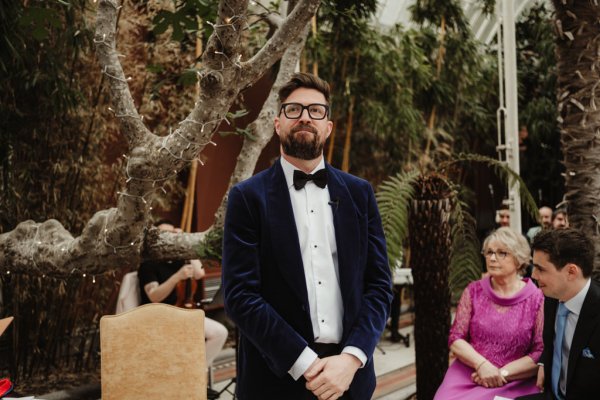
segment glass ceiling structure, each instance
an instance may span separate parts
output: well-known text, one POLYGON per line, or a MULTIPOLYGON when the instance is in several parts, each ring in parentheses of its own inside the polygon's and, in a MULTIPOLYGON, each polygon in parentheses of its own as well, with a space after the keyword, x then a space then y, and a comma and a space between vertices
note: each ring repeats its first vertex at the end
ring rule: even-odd
MULTIPOLYGON (((495 39, 498 28, 498 23, 497 18, 493 15, 487 15, 482 12, 481 1, 475 0, 462 0, 464 12, 469 21, 474 37, 486 44, 488 44, 495 39)), ((383 28, 389 28, 398 23, 404 26, 408 26, 411 24, 409 8, 416 0, 380 0, 376 17, 376 23, 383 28)), ((516 20, 525 11, 535 3, 535 0, 514 0, 514 13, 516 20)), ((498 7, 501 7, 503 0, 497 0, 498 7)))

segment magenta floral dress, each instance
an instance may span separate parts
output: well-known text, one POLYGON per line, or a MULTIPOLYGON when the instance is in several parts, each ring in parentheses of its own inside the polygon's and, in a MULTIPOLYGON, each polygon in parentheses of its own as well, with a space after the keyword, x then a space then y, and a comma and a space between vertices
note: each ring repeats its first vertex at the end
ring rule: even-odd
MULTIPOLYGON (((469 284, 463 293, 458 306, 455 319, 449 335, 449 345, 460 338, 469 342, 474 349, 498 368, 526 355, 532 358, 537 363, 543 349, 543 294, 529 279, 525 278, 526 286, 511 298, 500 297, 492 290, 490 276, 469 284)), ((449 368, 435 396, 435 400, 493 400, 496 395, 511 398, 540 392, 535 385, 535 377, 512 381, 499 388, 485 388, 474 383, 471 379, 473 369, 456 359, 449 368)))

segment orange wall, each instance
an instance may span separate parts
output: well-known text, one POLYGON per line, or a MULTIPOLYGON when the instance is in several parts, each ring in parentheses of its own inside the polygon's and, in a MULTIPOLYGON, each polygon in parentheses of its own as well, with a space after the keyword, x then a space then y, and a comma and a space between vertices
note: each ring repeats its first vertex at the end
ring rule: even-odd
MULTIPOLYGON (((214 221, 215 214, 227 189, 231 175, 234 169, 237 158, 242 146, 243 138, 237 135, 228 135, 223 137, 218 133, 213 136, 213 140, 218 146, 207 145, 201 154, 205 165, 199 165, 197 173, 194 218, 195 225, 192 229, 196 231, 203 231, 210 227, 214 221)), ((270 71, 254 85, 243 92, 244 107, 250 113, 244 117, 236 120, 236 126, 243 127, 255 119, 268 95, 273 81, 270 71)), ((258 161, 254 173, 258 172, 269 167, 271 163, 279 154, 279 143, 278 138, 275 134, 273 139, 267 144, 258 161)), ((224 131, 233 130, 226 123, 222 123, 220 130, 224 131)))

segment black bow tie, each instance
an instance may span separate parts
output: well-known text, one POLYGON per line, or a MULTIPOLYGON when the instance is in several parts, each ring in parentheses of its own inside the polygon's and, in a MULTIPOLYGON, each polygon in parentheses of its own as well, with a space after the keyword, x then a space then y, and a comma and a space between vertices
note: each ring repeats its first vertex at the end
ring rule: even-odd
POLYGON ((299 170, 294 170, 293 181, 294 186, 296 190, 300 190, 305 186, 308 181, 312 180, 318 187, 323 188, 327 185, 327 173, 326 169, 322 169, 313 174, 307 174, 299 170))

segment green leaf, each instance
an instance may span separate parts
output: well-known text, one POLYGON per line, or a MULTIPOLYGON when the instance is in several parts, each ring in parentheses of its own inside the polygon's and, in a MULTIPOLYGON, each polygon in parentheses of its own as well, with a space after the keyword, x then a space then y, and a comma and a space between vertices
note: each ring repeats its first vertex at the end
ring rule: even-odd
POLYGON ((172 23, 173 13, 165 10, 161 10, 156 15, 153 20, 154 27, 153 28, 153 32, 157 35, 164 33, 169 27, 172 23))
POLYGON ((193 85, 197 83, 198 82, 198 78, 197 73, 195 69, 186 69, 180 76, 178 80, 178 84, 180 84, 184 86, 185 87, 193 85))
POLYGON ((158 74, 159 73, 163 72, 165 69, 162 65, 156 64, 150 64, 146 66, 146 68, 149 72, 158 74))
POLYGON ((413 184, 419 175, 418 171, 412 171, 404 173, 400 173, 395 176, 391 177, 380 185, 376 196, 382 220, 382 224, 385 232, 389 259, 392 266, 396 265, 402 258, 404 243, 408 233, 408 208, 410 200, 414 198, 415 193, 413 184))

